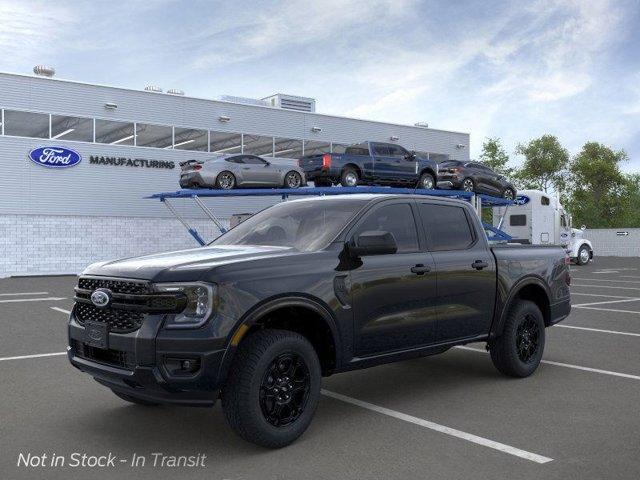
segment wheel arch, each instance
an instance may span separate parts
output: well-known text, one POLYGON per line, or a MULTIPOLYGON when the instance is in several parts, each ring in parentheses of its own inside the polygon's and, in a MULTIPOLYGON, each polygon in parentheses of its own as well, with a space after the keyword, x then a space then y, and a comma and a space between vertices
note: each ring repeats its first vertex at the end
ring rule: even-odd
POLYGON ((526 277, 513 286, 500 312, 496 312, 499 316, 499 320, 494 323, 490 336, 494 338, 502 334, 507 315, 512 305, 519 300, 525 300, 530 301, 537 305, 543 315, 545 326, 549 326, 551 321, 550 300, 551 296, 543 280, 537 277, 526 277))
POLYGON ((343 171, 348 168, 353 168, 356 172, 360 180, 361 179, 363 178, 362 170, 360 166, 355 163, 351 162, 349 162, 342 167, 341 172, 345 172, 343 171))
POLYGON ((435 172, 432 167, 428 166, 426 166, 421 169, 419 173, 419 176, 421 176, 425 173, 428 173, 432 175, 434 179, 434 181, 437 181, 437 176, 435 172))
POLYGON ((219 379, 221 385, 225 381, 237 348, 244 339, 251 333, 257 330, 268 328, 275 328, 293 331, 299 333, 309 340, 318 355, 323 375, 329 375, 338 368, 341 360, 341 346, 336 321, 328 308, 319 300, 303 295, 289 295, 282 297, 269 299, 261 303, 245 314, 232 331, 227 350, 220 368, 219 379))

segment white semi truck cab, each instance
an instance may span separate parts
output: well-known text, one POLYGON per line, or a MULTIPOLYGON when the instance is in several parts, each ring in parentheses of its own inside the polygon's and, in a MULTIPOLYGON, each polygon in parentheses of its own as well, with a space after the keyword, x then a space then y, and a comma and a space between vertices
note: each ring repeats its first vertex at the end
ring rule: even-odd
POLYGON ((591 242, 584 238, 584 226, 580 229, 572 228, 572 218, 565 210, 558 199, 540 190, 521 190, 518 194, 514 205, 506 207, 493 207, 493 225, 508 234, 513 238, 512 242, 539 245, 559 245, 564 247, 570 257, 576 264, 581 265, 589 263, 593 258, 593 248, 591 242))

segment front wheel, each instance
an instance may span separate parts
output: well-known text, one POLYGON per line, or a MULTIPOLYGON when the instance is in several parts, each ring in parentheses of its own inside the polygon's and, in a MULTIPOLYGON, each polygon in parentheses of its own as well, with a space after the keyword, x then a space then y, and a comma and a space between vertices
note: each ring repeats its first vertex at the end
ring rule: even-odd
POLYGON ((582 266, 587 264, 590 260, 590 251, 587 245, 583 245, 579 248, 576 260, 577 265, 582 266))
POLYGON ((545 343, 545 326, 542 314, 536 304, 530 301, 521 300, 510 307, 501 336, 491 341, 489 347, 491 358, 495 367, 503 374, 514 377, 526 377, 530 375, 537 369, 543 354, 545 343))
POLYGON ((423 173, 420 177, 419 181, 418 182, 418 188, 423 189, 434 189, 436 185, 436 183, 435 179, 433 175, 429 173, 423 173))
POLYGON ((285 188, 297 189, 297 188, 301 187, 302 183, 302 176, 296 171, 290 171, 285 175, 285 179, 284 184, 285 188))
POLYGON ((228 424, 240 436, 247 441, 269 448, 279 448, 288 445, 297 439, 308 427, 313 417, 320 396, 321 372, 319 361, 315 350, 306 338, 297 333, 284 330, 267 329, 258 331, 245 339, 240 345, 230 370, 229 377, 222 393, 222 404, 228 424))
POLYGON ((475 186, 474 181, 470 178, 466 178, 462 183, 462 190, 465 191, 470 192, 474 192, 475 190, 475 186))

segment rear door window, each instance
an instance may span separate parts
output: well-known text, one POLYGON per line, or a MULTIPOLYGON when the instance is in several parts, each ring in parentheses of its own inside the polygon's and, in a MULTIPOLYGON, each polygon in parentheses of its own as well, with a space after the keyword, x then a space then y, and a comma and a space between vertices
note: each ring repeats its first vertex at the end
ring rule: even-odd
POLYGON ((429 244, 430 250, 435 251, 458 250, 463 250, 469 248, 475 241, 475 235, 466 213, 463 207, 427 203, 419 201, 418 205, 421 218, 429 244))

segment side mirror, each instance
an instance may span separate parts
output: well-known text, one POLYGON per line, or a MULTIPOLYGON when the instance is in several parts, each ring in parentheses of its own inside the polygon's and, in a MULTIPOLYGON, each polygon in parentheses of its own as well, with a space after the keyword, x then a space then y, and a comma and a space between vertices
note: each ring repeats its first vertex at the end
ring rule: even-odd
POLYGON ((374 255, 393 254, 397 252, 397 245, 394 237, 390 232, 382 231, 366 231, 356 236, 348 245, 349 254, 356 257, 370 255, 374 255))
POLYGON ((267 167, 271 165, 271 162, 267 161, 264 162, 266 162, 264 166, 267 167))
POLYGON ((407 154, 406 154, 404 158, 407 160, 414 160, 416 158, 416 154, 415 151, 411 151, 407 154))

